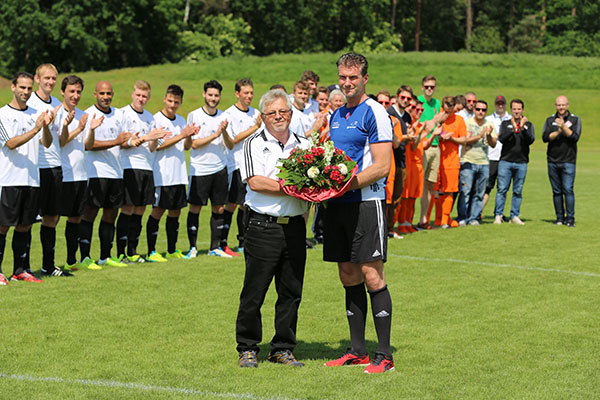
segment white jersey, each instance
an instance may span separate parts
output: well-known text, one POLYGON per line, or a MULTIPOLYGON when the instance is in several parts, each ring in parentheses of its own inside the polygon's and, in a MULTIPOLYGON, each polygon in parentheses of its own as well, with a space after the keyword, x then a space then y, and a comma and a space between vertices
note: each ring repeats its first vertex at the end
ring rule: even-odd
MULTIPOLYGON (((210 175, 220 171, 227 166, 228 150, 225 144, 222 136, 219 136, 207 144, 197 149, 192 149, 190 153, 190 165, 189 176, 201 176, 210 175)), ((191 112, 188 116, 187 123, 191 125, 193 123, 200 127, 199 132, 191 138, 193 140, 208 137, 218 130, 221 123, 228 116, 223 112, 217 109, 216 114, 212 115, 207 114, 202 107, 191 112)))
MULTIPOLYGON (((486 121, 490 121, 494 124, 496 133, 499 134, 500 130, 500 126, 502 122, 506 120, 510 120, 512 117, 507 111, 501 118, 495 111, 493 114, 486 117, 486 121)), ((502 144, 498 139, 494 147, 488 145, 488 157, 490 161, 499 161, 500 159, 502 148, 502 144)))
MULTIPOLYGON (((61 165, 60 146, 58 138, 60 133, 60 128, 54 125, 54 126, 49 127, 52 135, 52 144, 47 148, 43 146, 39 146, 39 161, 38 159, 39 168, 47 168, 60 167, 61 165)), ((27 105, 41 113, 47 110, 53 111, 57 106, 61 104, 60 100, 51 95, 49 101, 45 101, 39 97, 37 93, 34 92, 27 102, 27 105)))
MULTIPOLYGON (((153 172, 154 182, 156 187, 162 186, 183 185, 187 184, 187 176, 184 140, 181 140, 173 145, 165 149, 155 151, 155 158, 153 172)), ((163 127, 174 136, 179 135, 186 125, 185 119, 177 114, 172 120, 167 117, 160 111, 153 115, 157 125, 163 127)))
MULTIPOLYGON (((252 107, 245 111, 240 110, 236 105, 233 105, 225 111, 226 116, 225 117, 228 121, 227 131, 231 138, 233 139, 240 133, 255 125, 259 114, 258 110, 252 107)), ((239 169, 243 161, 243 155, 242 151, 243 145, 243 141, 233 145, 235 146, 230 151, 227 165, 229 172, 239 169)))
MULTIPOLYGON (((149 111, 145 110, 140 113, 134 110, 130 104, 120 109, 123 111, 123 130, 133 134, 138 133, 138 137, 142 138, 152 131, 156 126, 153 116, 149 111)), ((139 146, 121 150, 121 164, 123 169, 129 169, 152 170, 154 155, 150 150, 148 141, 139 146)))
POLYGON ((19 110, 7 105, 0 109, 0 143, 1 147, 0 156, 0 187, 7 186, 20 186, 39 187, 39 169, 38 164, 40 141, 42 130, 26 143, 12 150, 5 146, 7 141, 14 137, 21 135, 34 129, 36 120, 38 113, 34 108, 28 107, 23 110, 19 110))
MULTIPOLYGON (((84 130, 67 143, 61 149, 61 158, 63 182, 87 181, 87 176, 84 161, 84 157, 85 151, 84 142, 87 135, 87 129, 84 130)), ((69 112, 63 107, 58 110, 53 124, 58 127, 59 132, 62 131, 63 124, 69 112)), ((74 118, 67 127, 68 131, 71 132, 77 128, 80 120, 85 112, 78 108, 75 108, 74 118)))
POLYGON ((314 122, 312 115, 306 114, 294 106, 292 106, 292 116, 289 128, 291 132, 302 137, 306 137, 305 132, 310 131, 314 122))
MULTIPOLYGON (((107 149, 101 150, 91 150, 86 152, 85 159, 85 164, 88 178, 98 178, 123 179, 120 157, 120 146, 117 145, 107 149)), ((90 124, 93 117, 97 119, 104 116, 103 123, 94 131, 95 141, 110 141, 116 139, 123 130, 122 125, 122 111, 111 106, 108 113, 101 110, 94 104, 85 111, 88 115, 88 122, 86 126, 86 135, 89 130, 90 124)))

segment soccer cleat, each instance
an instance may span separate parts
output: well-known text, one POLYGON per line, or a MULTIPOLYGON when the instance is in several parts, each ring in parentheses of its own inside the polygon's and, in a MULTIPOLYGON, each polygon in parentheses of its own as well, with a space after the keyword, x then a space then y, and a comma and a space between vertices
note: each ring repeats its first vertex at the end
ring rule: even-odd
POLYGON ((80 265, 82 268, 86 268, 92 270, 101 270, 102 268, 101 266, 95 263, 95 261, 88 257, 85 258, 85 259, 81 261, 80 265))
POLYGON ((232 256, 226 253, 220 248, 216 248, 212 250, 209 250, 208 255, 211 256, 215 256, 227 258, 233 258, 232 256))
POLYGON ((372 361, 362 372, 369 374, 377 373, 381 373, 389 371, 393 371, 394 369, 393 357, 390 355, 386 355, 382 353, 376 353, 372 361))
POLYGON ((229 255, 233 257, 238 257, 241 255, 239 254, 238 254, 232 250, 227 246, 225 246, 221 248, 222 251, 229 255))
POLYGON ((239 367, 244 368, 257 368, 258 366, 257 360, 256 357, 256 352, 254 351, 245 351, 239 353, 239 359, 238 363, 239 367))
POLYGON ((58 276, 69 277, 74 275, 70 273, 68 271, 64 271, 59 268, 55 267, 54 268, 50 270, 45 270, 42 266, 41 271, 42 275, 49 276, 58 276))
POLYGON ((510 219, 509 223, 519 225, 525 225, 525 223, 517 216, 515 216, 510 219))
POLYGON ((188 257, 179 250, 175 250, 173 253, 169 253, 167 252, 165 256, 166 259, 189 259, 189 257, 188 257))
POLYGON ((152 251, 151 253, 146 256, 146 261, 151 262, 167 262, 167 261, 161 254, 156 252, 157 251, 152 251))
POLYGON ((41 283, 42 281, 34 276, 34 275, 28 272, 22 272, 21 274, 17 275, 12 275, 10 279, 12 281, 21 280, 29 282, 41 283))
POLYGON ((326 362, 324 365, 328 367, 345 366, 364 366, 369 365, 369 358, 368 354, 362 355, 358 355, 352 352, 349 348, 342 356, 337 359, 326 362))
POLYGON ((244 247, 242 247, 238 246, 236 250, 237 253, 244 253, 244 247))
POLYGON ((305 366, 302 362, 298 362, 290 350, 282 350, 269 354, 267 361, 274 363, 279 363, 285 365, 299 367, 305 366))
POLYGON ((127 256, 126 258, 129 262, 130 263, 144 263, 146 260, 144 258, 137 254, 135 254, 131 256, 127 256))
POLYGON ((6 277, 1 273, 0 274, 0 286, 4 286, 8 285, 8 281, 6 277))
POLYGON ((69 271, 77 271, 78 269, 78 264, 76 261, 75 263, 71 265, 65 264, 67 265, 63 266, 63 269, 69 271))
POLYGON ((197 253, 198 253, 196 248, 194 247, 193 247, 188 251, 187 255, 186 253, 187 258, 193 258, 197 257, 197 253))
POLYGON ((125 267, 129 266, 125 263, 118 260, 120 259, 111 257, 103 260, 98 260, 97 264, 102 266, 105 265, 111 267, 125 267))
POLYGON ((494 219, 494 224, 502 224, 503 222, 503 216, 501 215, 496 215, 494 219))

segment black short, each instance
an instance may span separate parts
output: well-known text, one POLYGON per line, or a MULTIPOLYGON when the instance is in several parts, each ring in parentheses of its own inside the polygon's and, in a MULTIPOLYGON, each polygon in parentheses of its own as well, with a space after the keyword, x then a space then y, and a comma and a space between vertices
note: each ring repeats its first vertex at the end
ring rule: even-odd
POLYGON ((246 192, 246 184, 242 182, 240 171, 241 170, 237 169, 232 173, 232 178, 229 187, 228 199, 228 203, 232 203, 242 205, 244 204, 246 192))
POLYGON ((486 188, 485 193, 488 194, 493 190, 496 185, 496 182, 498 174, 498 169, 499 161, 494 161, 490 160, 489 163, 489 174, 488 183, 486 188))
POLYGON ((190 180, 188 190, 188 201, 190 204, 206 206, 210 198, 211 205, 223 205, 227 203, 228 199, 228 179, 227 168, 213 174, 202 176, 190 176, 190 180))
POLYGON ((154 180, 152 171, 136 169, 125 169, 123 172, 124 190, 125 194, 124 205, 142 206, 154 204, 155 194, 154 180))
POLYGON ((12 186, 8 187, 2 187, 0 193, 0 226, 30 225, 34 223, 37 217, 40 203, 40 187, 18 186, 12 186))
POLYGON ((323 260, 333 262, 349 262, 360 264, 380 260, 386 261, 387 255, 387 231, 385 213, 385 200, 347 203, 328 203, 324 221, 324 237, 323 260))
POLYGON ((87 202, 90 206, 98 208, 113 209, 119 208, 123 205, 124 193, 123 179, 117 178, 90 178, 88 182, 87 195, 87 202))
POLYGON ((60 215, 62 196, 61 198, 62 189, 62 167, 54 167, 52 168, 42 168, 39 170, 40 176, 40 215, 45 216, 55 216, 60 215))
POLYGON ((187 205, 186 194, 186 189, 185 185, 181 184, 180 185, 162 186, 156 187, 155 194, 155 201, 153 205, 155 207, 159 207, 163 209, 172 210, 178 210, 183 208, 187 205))
POLYGON ((61 207, 61 211, 60 215, 68 217, 75 217, 82 216, 84 212, 86 204, 87 181, 78 181, 74 182, 63 182, 62 186, 61 207))

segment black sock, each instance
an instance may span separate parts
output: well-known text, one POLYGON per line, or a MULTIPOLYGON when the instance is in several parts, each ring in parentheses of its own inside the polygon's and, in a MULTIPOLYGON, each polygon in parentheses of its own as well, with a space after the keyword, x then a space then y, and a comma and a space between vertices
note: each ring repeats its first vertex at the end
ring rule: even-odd
POLYGON ((80 241, 79 239, 80 255, 82 260, 90 256, 90 252, 92 236, 93 232, 93 223, 82 219, 79 225, 79 233, 80 241))
POLYGON ((346 295, 346 312, 350 330, 351 345, 352 351, 359 355, 363 355, 367 354, 365 339, 365 326, 367 310, 367 300, 366 291, 363 283, 355 286, 345 287, 346 295))
POLYGON ((32 238, 31 227, 26 233, 26 250, 24 262, 24 268, 25 270, 29 270, 31 269, 30 264, 31 244, 32 238))
POLYGON ((43 260, 42 265, 45 271, 51 271, 55 266, 55 255, 56 233, 56 228, 47 226, 41 225, 40 232, 40 238, 42 247, 43 255, 43 260))
POLYGON ((1 265, 2 265, 5 250, 6 240, 6 235, 4 234, 0 234, 0 273, 2 273, 1 265))
POLYGON ((113 223, 106 222, 101 220, 98 231, 101 251, 100 252, 100 259, 104 260, 110 257, 113 241, 115 231, 115 227, 113 223))
POLYGON ((199 221, 199 213, 188 212, 187 221, 187 226, 188 238, 190 246, 190 249, 196 246, 198 231, 199 221))
POLYGON ((224 209, 223 218, 223 226, 221 238, 220 245, 222 248, 226 246, 227 246, 227 241, 230 228, 232 220, 233 214, 232 212, 225 210, 224 209))
POLYGON ((244 221, 245 221, 244 217, 245 211, 242 207, 238 207, 237 217, 238 233, 237 238, 239 243, 239 247, 243 248, 244 246, 244 236, 245 228, 244 221))
POLYGON ((158 235, 159 229, 159 220, 155 219, 151 214, 148 218, 146 228, 147 242, 148 250, 148 254, 149 254, 156 249, 156 243, 158 235))
POLYGON ((179 217, 167 217, 166 222, 166 227, 168 246, 168 253, 175 253, 176 247, 178 237, 179 223, 179 217))
POLYGON ((122 213, 120 213, 117 222, 116 226, 117 244, 117 256, 125 255, 125 249, 127 245, 128 231, 129 222, 130 216, 122 213))
POLYGON ((27 232, 20 232, 14 231, 13 236, 12 242, 12 246, 14 261, 13 275, 18 275, 26 270, 25 264, 27 247, 27 232))
POLYGON ((369 292, 374 322, 378 339, 378 343, 377 352, 388 355, 392 354, 390 346, 391 319, 392 317, 392 303, 390 294, 386 285, 385 287, 374 292, 369 292))
POLYGON ((222 235, 222 232, 224 228, 224 221, 223 214, 213 213, 211 214, 210 225, 211 233, 211 237, 210 250, 213 250, 219 247, 222 235))
POLYGON ((127 252, 128 256, 132 256, 137 254, 137 246, 139 242, 140 235, 142 227, 142 215, 132 214, 130 217, 129 222, 128 237, 127 241, 128 245, 127 248, 127 252))
POLYGON ((78 246, 79 232, 79 224, 66 221, 65 233, 67 252, 67 264, 72 265, 77 262, 76 259, 76 254, 78 246))

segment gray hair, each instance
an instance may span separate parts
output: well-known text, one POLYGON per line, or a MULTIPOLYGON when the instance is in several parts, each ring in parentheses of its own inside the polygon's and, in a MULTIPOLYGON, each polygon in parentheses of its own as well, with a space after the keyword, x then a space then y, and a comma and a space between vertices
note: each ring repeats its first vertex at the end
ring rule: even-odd
POLYGON ((260 113, 264 113, 266 106, 274 102, 279 99, 283 99, 286 103, 288 108, 291 109, 292 107, 292 103, 288 95, 281 89, 273 89, 266 92, 261 98, 259 104, 260 113))
POLYGON ((331 102, 335 96, 341 95, 343 98, 345 103, 346 101, 346 97, 342 91, 338 89, 333 89, 329 95, 329 101, 331 102))

